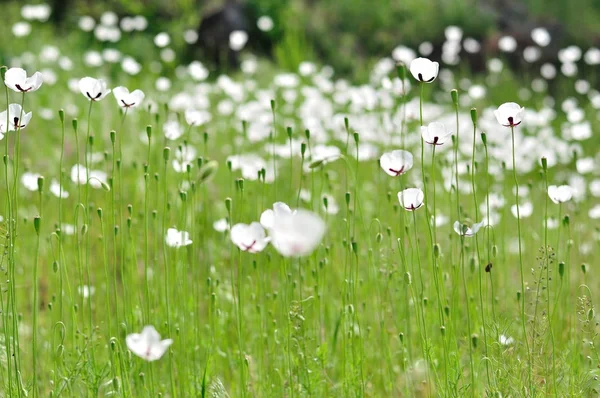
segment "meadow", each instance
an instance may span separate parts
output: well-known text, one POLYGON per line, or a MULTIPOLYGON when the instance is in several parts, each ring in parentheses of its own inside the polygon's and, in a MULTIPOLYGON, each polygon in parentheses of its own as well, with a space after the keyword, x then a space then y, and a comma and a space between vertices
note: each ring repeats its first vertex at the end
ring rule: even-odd
MULTIPOLYGON (((501 37, 499 54, 486 60, 486 73, 476 75, 460 65, 461 55, 480 52, 481 44, 454 25, 445 28, 443 57, 429 60, 431 42, 414 49, 401 45, 375 63, 362 84, 337 76, 333 67, 306 60, 290 71, 242 51, 241 70, 218 73, 199 61, 178 65, 171 33, 126 38, 148 27, 145 18, 120 19, 106 12, 99 21, 83 16, 67 38, 44 42, 43 9, 22 11, 23 20, 11 26, 12 51, 18 50, 2 68, 3 93, 0 117, 2 246, 0 292, 0 397, 66 396, 173 397, 439 397, 597 396, 599 391, 598 314, 594 313, 599 281, 593 270, 599 252, 600 184, 597 130, 600 107, 597 76, 600 49, 566 46, 554 63, 540 61, 541 50, 553 40, 544 28, 530 32, 534 45, 519 51, 513 37, 501 37), (506 58, 517 55, 529 68, 523 73, 509 69, 506 58), (126 52, 133 47, 149 48, 149 59, 139 60, 126 52)), ((230 47, 242 49, 248 38, 240 33, 230 36, 230 47)))

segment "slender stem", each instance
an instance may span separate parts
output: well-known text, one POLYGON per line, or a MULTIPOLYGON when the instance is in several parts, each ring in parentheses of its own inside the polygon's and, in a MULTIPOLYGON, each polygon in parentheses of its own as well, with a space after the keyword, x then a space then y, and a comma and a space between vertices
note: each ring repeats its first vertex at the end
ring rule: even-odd
POLYGON ((511 127, 512 155, 512 159, 513 175, 515 187, 515 196, 517 215, 518 248, 521 285, 521 323, 523 335, 529 359, 529 377, 530 391, 533 391, 532 386, 533 381, 532 376, 533 361, 532 357, 532 353, 529 348, 529 345, 526 326, 525 309, 525 294, 524 271, 522 252, 521 231, 519 197, 519 188, 516 165, 515 152, 515 140, 514 127, 511 127))
MULTIPOLYGON (((477 233, 474 237, 476 246, 476 251, 478 263, 479 285, 480 308, 482 325, 484 337, 484 344, 485 356, 488 357, 488 351, 487 330, 485 316, 485 311, 483 297, 483 270, 477 233)), ((476 148, 476 139, 477 125, 474 121, 473 126, 472 159, 471 157, 471 180, 474 205, 475 222, 479 222, 479 206, 477 198, 477 193, 475 180, 476 174, 476 164, 475 160, 476 148)), ((491 385, 489 366, 489 361, 485 361, 487 379, 488 385, 491 385)))

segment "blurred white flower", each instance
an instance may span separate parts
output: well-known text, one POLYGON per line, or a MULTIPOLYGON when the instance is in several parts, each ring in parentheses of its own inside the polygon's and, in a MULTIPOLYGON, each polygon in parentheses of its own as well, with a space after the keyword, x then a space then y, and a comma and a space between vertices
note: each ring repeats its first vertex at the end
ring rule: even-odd
POLYGON ((548 194, 550 198, 553 202, 557 204, 566 202, 572 199, 573 195, 573 189, 568 185, 562 185, 560 186, 552 185, 548 187, 548 194))
POLYGON ((52 179, 49 190, 54 195, 59 198, 63 198, 65 199, 69 197, 69 192, 65 191, 64 189, 56 179, 52 179))
POLYGON ((169 228, 165 237, 165 244, 169 247, 177 248, 187 246, 193 243, 189 237, 189 233, 185 231, 180 231, 174 228, 169 228))
POLYGON ((259 17, 257 21, 257 26, 260 30, 264 32, 268 32, 272 30, 274 26, 274 24, 273 20, 270 16, 264 15, 260 17, 259 17))
POLYGON ((167 350, 169 346, 173 343, 172 339, 161 340, 160 335, 153 326, 145 326, 141 334, 136 333, 130 334, 126 336, 126 344, 129 350, 139 357, 144 359, 149 362, 157 360, 161 358, 167 350))
POLYGON ((235 30, 230 33, 229 38, 229 46, 231 50, 236 51, 241 51, 245 46, 248 40, 248 33, 244 31, 240 30, 235 30))
POLYGON ((269 236, 274 247, 283 257, 297 257, 306 256, 312 253, 320 243, 325 233, 326 227, 325 223, 318 214, 302 209, 298 209, 292 212, 274 210, 273 224, 269 230, 269 236))
POLYGON ((154 39, 154 42, 156 46, 161 48, 165 47, 169 45, 171 41, 169 34, 165 32, 160 32, 162 33, 157 34, 154 39))
POLYGON ((38 191, 38 178, 42 176, 41 175, 36 173, 26 172, 21 176, 21 182, 27 190, 32 191, 38 191))
POLYGON ((458 221, 454 221, 453 228, 456 233, 461 236, 468 237, 473 237, 485 224, 485 220, 479 223, 475 223, 469 226, 458 221))

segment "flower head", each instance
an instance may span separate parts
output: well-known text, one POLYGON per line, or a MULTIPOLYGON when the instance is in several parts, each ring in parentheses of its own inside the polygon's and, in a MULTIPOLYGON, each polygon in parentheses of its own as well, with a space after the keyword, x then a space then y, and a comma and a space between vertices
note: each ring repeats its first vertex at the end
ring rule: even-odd
POLYGON ((566 202, 572 199, 573 195, 573 188, 568 185, 563 185, 559 186, 553 185, 548 187, 548 194, 550 198, 553 202, 557 204, 566 202))
POLYGON ((410 64, 410 71, 414 78, 419 81, 426 83, 430 83, 435 80, 438 74, 439 70, 439 62, 434 62, 426 58, 421 57, 413 60, 410 64))
POLYGON ((481 228, 485 223, 484 221, 477 223, 472 224, 469 228, 469 226, 458 221, 455 221, 454 225, 453 226, 454 230, 458 235, 466 237, 471 237, 475 235, 481 228))
POLYGON ((414 211, 421 207, 424 203, 424 194, 422 190, 418 188, 408 188, 398 193, 398 198, 401 205, 408 211, 414 211))
POLYGON ((513 102, 501 104, 498 109, 493 112, 497 120, 502 126, 509 127, 516 127, 521 123, 522 119, 522 114, 525 109, 518 104, 513 102))
POLYGON ((133 352, 136 355, 148 361, 154 361, 160 359, 164 354, 173 341, 172 339, 161 340, 160 335, 153 326, 146 326, 140 334, 136 333, 127 335, 126 340, 126 344, 129 350, 133 352))
POLYGON ((14 131, 22 129, 26 127, 29 123, 32 117, 32 112, 26 113, 19 104, 10 104, 8 109, 0 114, 0 133, 5 133, 8 131, 14 131), (9 124, 7 129, 6 127, 6 122, 8 118, 9 124))
POLYGON ((11 68, 6 71, 4 81, 7 87, 11 89, 16 92, 22 93, 26 93, 31 92, 38 90, 41 86, 43 82, 43 75, 39 72, 34 73, 31 77, 27 77, 27 74, 25 70, 21 68, 11 68))
POLYGON ((135 108, 140 106, 145 97, 144 91, 137 89, 130 93, 128 89, 124 87, 120 86, 113 89, 112 92, 116 99, 119 106, 125 108, 135 108))
POLYGON ((243 251, 246 251, 250 253, 258 253, 265 249, 270 240, 266 235, 264 228, 257 222, 253 222, 250 224, 239 223, 233 226, 230 231, 230 237, 233 243, 243 251))
POLYGON ((444 144, 452 136, 452 132, 446 130, 445 125, 441 123, 437 122, 433 122, 426 126, 421 126, 421 134, 423 139, 427 144, 439 146, 444 144))
POLYGON ((268 230, 273 245, 280 254, 285 257, 295 257, 306 256, 312 253, 320 243, 324 235, 326 228, 325 222, 317 214, 307 210, 299 209, 292 211, 283 210, 283 206, 279 208, 275 207, 271 226, 268 230))
POLYGON ((84 77, 79 82, 79 87, 80 91, 88 100, 93 101, 97 101, 101 100, 112 91, 107 87, 107 83, 101 79, 97 79, 89 77, 84 77))
POLYGON ((170 247, 178 248, 180 247, 187 246, 193 243, 189 237, 189 233, 185 231, 180 231, 174 228, 169 228, 166 235, 165 240, 166 245, 170 247))
POLYGON ((394 150, 394 151, 385 153, 381 156, 380 161, 380 166, 388 175, 396 177, 405 173, 413 167, 413 157, 411 153, 407 151, 403 150, 394 150))
POLYGON ((264 211, 261 215, 260 219, 260 223, 265 229, 269 230, 273 228, 274 219, 279 216, 293 213, 289 206, 283 202, 275 202, 273 205, 273 209, 268 209, 264 211))

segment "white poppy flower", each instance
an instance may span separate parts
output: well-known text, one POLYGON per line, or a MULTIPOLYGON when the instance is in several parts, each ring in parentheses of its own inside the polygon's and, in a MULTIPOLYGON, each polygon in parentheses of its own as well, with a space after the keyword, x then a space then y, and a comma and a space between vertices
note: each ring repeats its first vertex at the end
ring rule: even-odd
POLYGON ((208 123, 212 118, 210 113, 206 111, 197 110, 191 109, 185 110, 185 119, 187 123, 191 126, 199 126, 208 123))
POLYGON ((108 187, 108 181, 106 172, 99 170, 88 170, 84 165, 77 164, 72 167, 70 175, 72 182, 79 185, 84 185, 89 183, 90 186, 96 189, 104 187, 108 187))
POLYGON ((268 209, 264 211, 261 215, 260 219, 260 223, 265 229, 269 230, 273 228, 274 218, 282 214, 292 214, 292 211, 288 205, 282 202, 275 202, 273 205, 273 209, 268 209))
POLYGON ((175 171, 179 173, 183 173, 187 172, 188 165, 193 166, 195 160, 197 155, 196 149, 189 145, 180 145, 175 151, 175 155, 172 163, 175 171))
POLYGON ((471 224, 473 225, 469 227, 468 225, 460 223, 459 221, 455 221, 454 225, 453 226, 454 230, 458 235, 467 237, 471 237, 475 235, 485 223, 485 221, 479 222, 481 223, 477 223, 471 224))
POLYGON ((531 202, 527 202, 517 207, 517 205, 512 205, 511 208, 511 212, 516 219, 519 214, 520 218, 526 218, 531 216, 533 212, 533 205, 531 202))
POLYGON ((424 194, 422 190, 418 188, 408 188, 398 193, 398 198, 401 205, 408 211, 414 211, 421 207, 424 203, 424 194))
POLYGON ((94 295, 95 291, 95 287, 94 286, 90 286, 85 285, 81 286, 78 286, 78 293, 84 297, 84 298, 88 298, 93 295, 94 295))
POLYGON ((522 115, 525 109, 518 104, 513 102, 509 102, 501 105, 498 109, 493 112, 497 120, 502 126, 509 127, 513 127, 517 126, 521 123, 522 119, 522 115))
POLYGON ((421 82, 430 83, 435 80, 438 74, 439 70, 439 62, 434 62, 426 58, 419 57, 413 60, 410 64, 410 71, 414 78, 421 82))
POLYGON ((394 151, 385 153, 381 156, 380 161, 380 166, 387 174, 391 176, 396 177, 405 173, 413 167, 413 157, 411 153, 407 151, 403 150, 394 150, 394 151))
POLYGON ((228 220, 225 218, 223 218, 218 220, 213 223, 213 228, 218 232, 224 232, 230 229, 230 226, 228 220))
POLYGON ((175 120, 172 120, 165 122, 163 126, 163 131, 166 138, 170 140, 175 140, 179 138, 184 135, 184 130, 180 124, 175 120))
POLYGON ((97 79, 89 77, 84 77, 79 82, 79 88, 81 93, 87 98, 91 101, 97 101, 101 100, 107 96, 111 91, 111 90, 107 88, 107 83, 101 79, 97 79))
POLYGON ((32 118, 32 112, 26 113, 19 104, 10 104, 8 110, 0 113, 0 133, 5 133, 8 131, 14 131, 19 130, 24 128, 28 125, 32 118), (9 122, 8 129, 6 128, 6 124, 7 118, 9 122))
POLYGON ((499 336, 499 340, 500 344, 505 346, 512 345, 514 342, 514 338, 507 336, 506 336, 502 334, 502 335, 499 336))
POLYGON ((144 91, 137 89, 130 93, 128 89, 124 87, 119 86, 112 91, 120 107, 127 108, 136 108, 141 104, 145 97, 144 91))
POLYGON ((42 176, 41 175, 36 173, 26 172, 21 176, 21 181, 27 190, 35 192, 36 191, 38 191, 38 178, 42 176))
POLYGON ((174 228, 169 228, 165 238, 165 242, 167 246, 177 248, 190 245, 192 242, 189 237, 189 233, 185 231, 180 231, 174 228))
POLYGON ((244 31, 240 30, 235 30, 230 33, 229 38, 229 46, 231 50, 235 51, 239 51, 243 49, 246 44, 248 40, 248 33, 244 31))
POLYGON ((251 253, 258 253, 265 249, 270 240, 266 235, 264 228, 257 222, 253 222, 249 224, 238 223, 231 228, 230 235, 232 242, 242 250, 251 253))
POLYGON ((269 230, 269 233, 274 247, 283 257, 297 257, 310 255, 320 243, 324 235, 326 228, 325 223, 318 214, 302 209, 298 209, 289 213, 282 211, 276 212, 272 226, 269 230))
POLYGON ((65 191, 61 186, 59 182, 55 179, 54 178, 51 182, 50 187, 49 189, 52 194, 59 198, 65 198, 65 199, 69 197, 69 192, 65 191))
POLYGON ((78 164, 76 164, 71 168, 71 172, 70 174, 72 182, 79 185, 82 185, 87 183, 87 178, 88 172, 86 167, 82 165, 78 164))
POLYGON ((423 140, 427 143, 431 145, 443 145, 452 136, 452 132, 446 130, 444 124, 437 122, 433 122, 426 126, 421 126, 421 132, 423 140))
POLYGON ((108 182, 107 173, 101 170, 90 170, 89 173, 89 184, 91 187, 96 189, 100 189, 103 185, 108 186, 108 182))
POLYGON ((573 195, 573 188, 568 185, 562 185, 560 186, 552 185, 548 187, 548 194, 550 198, 553 202, 557 204, 566 202, 572 199, 573 195))
POLYGON ((6 71, 4 81, 7 87, 11 89, 16 92, 22 93, 33 92, 39 89, 43 82, 43 75, 39 72, 34 73, 31 77, 27 77, 27 74, 25 70, 21 68, 11 68, 6 71))
POLYGON ((160 359, 167 350, 169 346, 173 343, 173 339, 168 339, 162 340, 159 334, 153 326, 145 326, 141 334, 135 333, 127 335, 126 340, 126 344, 129 350, 133 352, 136 355, 148 361, 154 361, 160 359))

